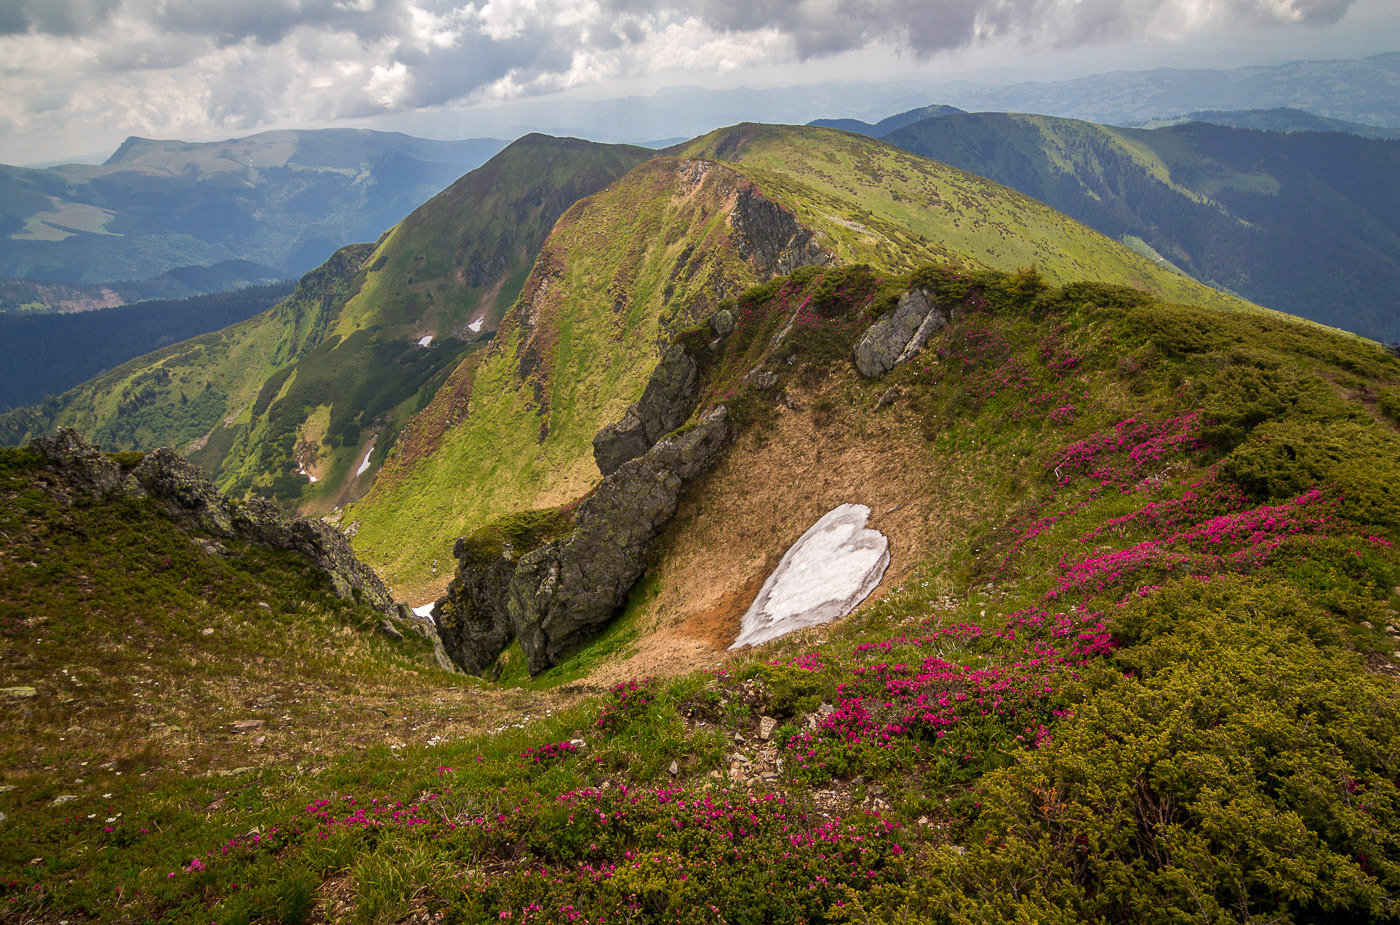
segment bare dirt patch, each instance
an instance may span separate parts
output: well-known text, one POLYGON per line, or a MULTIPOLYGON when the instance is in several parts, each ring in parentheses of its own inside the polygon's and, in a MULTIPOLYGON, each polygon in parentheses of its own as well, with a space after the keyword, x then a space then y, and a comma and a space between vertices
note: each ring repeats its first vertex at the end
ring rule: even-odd
POLYGON ((861 503, 873 510, 869 525, 890 538, 891 566, 867 602, 877 600, 923 562, 947 557, 954 537, 962 535, 985 490, 972 475, 938 459, 918 432, 892 408, 869 413, 837 393, 848 386, 831 384, 820 390, 793 394, 795 410, 784 408, 771 429, 752 429, 742 434, 717 466, 688 492, 657 556, 657 588, 638 614, 639 639, 627 660, 605 666, 591 679, 600 683, 646 675, 671 675, 711 667, 726 658, 744 613, 785 551, 819 518, 842 503, 861 503))

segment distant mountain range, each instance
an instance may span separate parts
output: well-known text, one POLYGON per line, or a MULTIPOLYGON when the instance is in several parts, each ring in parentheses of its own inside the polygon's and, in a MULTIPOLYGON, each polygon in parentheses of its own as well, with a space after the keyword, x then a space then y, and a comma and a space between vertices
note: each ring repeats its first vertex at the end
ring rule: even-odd
POLYGON ((41 312, 75 312, 109 308, 119 305, 153 299, 181 299, 200 294, 229 291, 251 286, 260 286, 283 280, 288 274, 275 268, 243 260, 229 260, 206 266, 177 267, 148 279, 106 284, 78 284, 46 282, 26 279, 0 279, 0 314, 29 314, 41 312))
POLYGON ((1299 109, 1284 107, 1283 108, 1228 111, 1211 110, 1194 112, 1179 116, 1147 120, 1133 127, 1149 129, 1167 127, 1193 122, 1199 122, 1236 127, 1281 132, 1338 132, 1370 138, 1400 139, 1400 128, 1388 128, 1329 118, 1299 109))
MULTIPOLYGON (((271 269, 274 277, 296 276, 324 261, 339 245, 374 239, 418 205, 505 146, 497 140, 433 141, 400 134, 344 129, 277 131, 212 144, 130 138, 102 165, 67 165, 45 169, 0 166, 0 276, 80 285, 145 280, 182 268, 200 267, 247 260, 271 269)), ((178 284, 152 295, 182 295, 178 284)))
POLYGON ((1386 133, 1383 129, 1345 133, 1336 127, 1350 125, 1294 110, 1199 113, 1212 120, 1237 122, 1254 130, 1195 121, 1152 129, 1125 129, 1065 118, 1007 113, 961 113, 939 105, 942 114, 911 123, 906 112, 871 125, 853 120, 822 120, 827 124, 857 125, 901 148, 983 176, 1028 194, 1161 262, 1201 280, 1270 307, 1389 342, 1400 341, 1400 141, 1362 136, 1386 133), (1265 124, 1285 131, 1258 131, 1265 124))
POLYGON ((1123 126, 1206 110, 1245 110, 1287 107, 1305 110, 1328 118, 1384 127, 1400 127, 1400 51, 1357 60, 1299 61, 1280 65, 1223 70, 1162 68, 1148 71, 1120 71, 1055 82, 1025 82, 996 87, 980 87, 962 83, 941 87, 935 98, 971 111, 1012 111, 1058 115, 1123 126))

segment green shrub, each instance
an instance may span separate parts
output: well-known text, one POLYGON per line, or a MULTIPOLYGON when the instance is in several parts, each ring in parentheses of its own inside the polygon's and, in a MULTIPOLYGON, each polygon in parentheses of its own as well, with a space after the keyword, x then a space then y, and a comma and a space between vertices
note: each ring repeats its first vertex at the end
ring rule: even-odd
POLYGON ((1400 425, 1400 387, 1381 388, 1379 395, 1379 406, 1382 412, 1393 421, 1400 425))
POLYGON ((1258 500, 1289 498, 1315 486, 1334 489, 1341 494, 1343 514, 1360 523, 1400 529, 1400 438, 1376 426, 1350 422, 1328 423, 1280 421, 1261 426, 1222 462, 1221 472, 1258 500))

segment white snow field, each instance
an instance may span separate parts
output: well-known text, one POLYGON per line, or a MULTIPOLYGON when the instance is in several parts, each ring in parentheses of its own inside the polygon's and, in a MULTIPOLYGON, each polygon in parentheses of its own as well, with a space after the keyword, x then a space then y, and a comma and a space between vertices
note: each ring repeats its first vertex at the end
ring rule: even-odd
POLYGON ((849 613, 876 588, 889 564, 888 539, 876 530, 865 528, 871 508, 858 504, 843 504, 822 517, 788 550, 743 617, 740 632, 730 649, 762 643, 801 628, 829 622, 849 613))
POLYGON ((374 448, 374 444, 371 444, 367 450, 366 454, 362 462, 356 471, 355 476, 358 477, 364 474, 370 468, 370 461, 374 448))

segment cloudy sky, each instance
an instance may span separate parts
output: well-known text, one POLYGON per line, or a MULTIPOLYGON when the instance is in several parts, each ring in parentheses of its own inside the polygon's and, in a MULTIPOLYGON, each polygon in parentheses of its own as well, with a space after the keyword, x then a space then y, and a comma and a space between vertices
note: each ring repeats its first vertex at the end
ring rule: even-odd
POLYGON ((1228 66, 1305 57, 1343 57, 1400 49, 1393 0, 702 0, 686 4, 652 0, 0 0, 0 163, 31 163, 112 150, 127 134, 200 140, 235 136, 273 127, 412 124, 428 135, 436 112, 461 136, 462 111, 532 98, 646 93, 669 85, 778 86, 851 78, 941 78, 1002 67, 1055 76, 1140 65, 1228 66))

